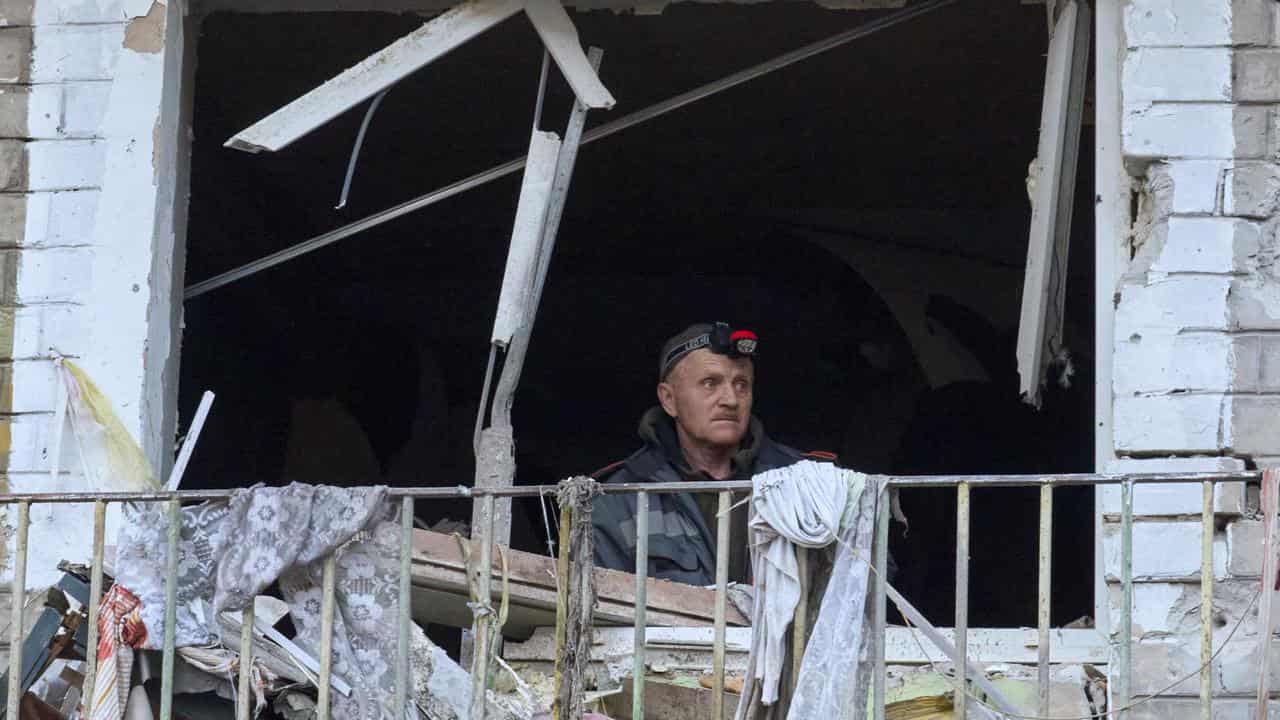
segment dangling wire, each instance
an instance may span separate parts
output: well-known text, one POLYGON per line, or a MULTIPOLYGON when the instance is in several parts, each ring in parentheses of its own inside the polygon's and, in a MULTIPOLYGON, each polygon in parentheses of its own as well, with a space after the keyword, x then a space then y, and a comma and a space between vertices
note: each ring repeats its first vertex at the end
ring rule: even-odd
POLYGON ((338 203, 334 208, 340 210, 347 204, 350 188, 358 159, 367 130, 373 116, 384 98, 392 88, 388 87, 376 95, 366 112, 355 140, 338 203))

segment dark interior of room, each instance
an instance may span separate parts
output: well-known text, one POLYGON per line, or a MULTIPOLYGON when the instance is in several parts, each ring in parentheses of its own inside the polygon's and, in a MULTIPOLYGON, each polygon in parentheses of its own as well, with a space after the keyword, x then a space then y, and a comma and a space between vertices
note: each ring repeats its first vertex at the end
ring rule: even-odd
MULTIPOLYGON (((723 318, 762 336, 756 412, 774 438, 803 450, 834 450, 850 468, 901 474, 1086 472, 1092 470, 1092 127, 1084 128, 1065 311, 1075 373, 1069 389, 1052 384, 1039 411, 1019 402, 1014 347, 1030 214, 1025 175, 1036 150, 1047 38, 1043 6, 1007 1, 955 5, 817 57, 582 148, 514 412, 519 484, 536 484, 592 471, 634 451, 636 419, 653 403, 657 352, 663 339, 691 322, 723 318), (923 336, 904 330, 914 316, 923 336)), ((186 303, 180 406, 185 423, 205 388, 219 395, 184 486, 219 487, 305 482, 467 485, 473 481, 472 432, 519 185, 515 174, 186 303)), ((190 284, 525 153, 542 52, 529 23, 518 15, 396 86, 371 122, 347 208, 334 209, 363 106, 276 154, 251 155, 222 148, 225 139, 421 24, 422 17, 379 13, 210 15, 199 37, 186 280, 190 284)), ((584 44, 605 48, 601 77, 619 101, 617 109, 592 113, 589 127, 880 15, 787 2, 750 5, 673 4, 658 16, 572 12, 584 44)), ((980 490, 973 493, 971 626, 1035 625, 1037 491, 980 490)), ((954 604, 955 502, 951 490, 903 491, 910 530, 894 524, 891 547, 901 567, 896 585, 937 623, 950 626, 954 604)), ((1093 613, 1093 494, 1088 488, 1063 488, 1055 494, 1054 624, 1093 613)), ((544 549, 541 513, 532 502, 515 506, 514 545, 544 549)), ((553 71, 542 126, 562 134, 571 96, 553 71)), ((417 503, 422 521, 469 518, 469 503, 417 503)))

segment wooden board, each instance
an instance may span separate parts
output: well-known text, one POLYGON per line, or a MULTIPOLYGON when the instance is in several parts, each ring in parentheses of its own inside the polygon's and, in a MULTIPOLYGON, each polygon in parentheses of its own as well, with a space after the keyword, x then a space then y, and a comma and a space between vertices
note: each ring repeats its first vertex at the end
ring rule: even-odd
MULTIPOLYGON (((472 615, 467 605, 468 595, 465 565, 457 542, 452 536, 428 531, 414 530, 412 576, 412 612, 414 621, 470 628, 472 615)), ((508 551, 510 612, 504 635, 520 639, 529 638, 536 627, 555 626, 556 587, 555 560, 546 556, 519 551, 508 551)), ((715 592, 711 589, 649 578, 647 586, 647 625, 651 627, 712 627, 714 618, 715 592)), ((594 571, 598 596, 595 623, 602 626, 628 626, 634 623, 635 575, 628 573, 599 568, 594 571)), ((500 600, 502 583, 499 554, 494 552, 493 598, 495 607, 500 600)), ((749 625, 749 620, 730 604, 725 618, 728 625, 742 627, 749 625)))

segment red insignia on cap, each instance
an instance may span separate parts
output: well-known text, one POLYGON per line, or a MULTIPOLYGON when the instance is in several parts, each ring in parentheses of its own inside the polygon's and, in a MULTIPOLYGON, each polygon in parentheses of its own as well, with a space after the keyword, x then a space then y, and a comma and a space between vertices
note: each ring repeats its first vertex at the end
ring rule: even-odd
POLYGON ((757 336, 754 332, 747 330, 739 330, 733 332, 730 337, 731 342, 735 342, 741 339, 758 340, 757 336))

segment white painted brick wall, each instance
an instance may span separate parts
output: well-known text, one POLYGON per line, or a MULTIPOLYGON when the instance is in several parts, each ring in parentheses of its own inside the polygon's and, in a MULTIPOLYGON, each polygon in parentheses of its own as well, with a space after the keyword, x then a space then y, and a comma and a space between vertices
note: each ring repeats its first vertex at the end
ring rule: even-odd
POLYGON ((89 245, 92 237, 93 225, 100 191, 95 190, 26 193, 26 222, 23 241, 24 246, 35 247, 48 247, 89 245))
POLYGON ((1128 53, 1123 68, 1124 99, 1127 104, 1140 104, 1158 101, 1205 102, 1226 102, 1232 100, 1232 52, 1227 47, 1201 48, 1172 48, 1140 48, 1128 53))
POLYGON ((62 303, 75 303, 85 301, 90 285, 93 254, 92 249, 81 247, 68 248, 32 249, 8 252, 21 252, 17 284, 17 301, 21 304, 62 303))
MULTIPOLYGON (((1185 682, 1178 683, 1169 694, 1193 697, 1198 696, 1199 680, 1197 670, 1200 666, 1198 635, 1187 635, 1136 643, 1133 648, 1134 669, 1132 691, 1137 696, 1161 691, 1180 678, 1188 678, 1185 682)), ((1246 698, 1255 694, 1259 664, 1257 642, 1238 638, 1236 642, 1225 644, 1213 664, 1211 674, 1216 705, 1226 697, 1246 698)), ((1271 687, 1280 687, 1280 645, 1273 641, 1270 645, 1271 661, 1271 687)), ((1225 633, 1215 635, 1215 646, 1219 646, 1225 633)))
POLYGON ((78 305, 58 304, 25 306, 13 310, 15 325, 13 357, 23 359, 51 357, 52 351, 63 355, 76 356, 81 355, 88 350, 86 329, 84 325, 85 308, 78 305))
POLYGON ((56 402, 54 369, 52 360, 43 359, 39 360, 15 360, 9 365, 13 379, 13 413, 47 413, 54 409, 56 402))
POLYGON ((1212 214, 1218 211, 1221 199, 1221 186, 1224 173, 1229 165, 1227 160, 1173 160, 1165 163, 1172 182, 1170 202, 1172 212, 1178 214, 1212 214))
MULTIPOLYGON (((1199 516, 1202 504, 1202 486, 1198 483, 1173 483, 1169 484, 1136 484, 1134 488, 1133 510, 1136 517, 1176 517, 1199 516)), ((1215 484, 1214 511, 1216 515, 1239 516, 1246 510, 1244 484, 1240 482, 1220 482, 1215 484)), ((1122 510, 1121 489, 1117 484, 1102 488, 1102 512, 1117 518, 1122 510)))
POLYGON ((1232 44, 1232 0, 1132 0, 1125 8, 1125 33, 1129 47, 1194 46, 1226 46, 1232 44))
POLYGON ((1161 234, 1164 241, 1151 267, 1151 271, 1165 273, 1221 273, 1244 272, 1256 266, 1262 231, 1260 223, 1238 218, 1210 217, 1174 217, 1167 220, 1161 234))
MULTIPOLYGON (((1201 524, 1197 521, 1147 521, 1133 523, 1133 576, 1138 581, 1173 581, 1178 580, 1197 581, 1200 576, 1201 546, 1201 524)), ((1122 575, 1120 557, 1120 524, 1109 522, 1104 524, 1103 539, 1104 571, 1109 582, 1118 582, 1122 575)), ((1227 541, 1225 536, 1217 535, 1214 542, 1215 577, 1227 576, 1227 541)))
POLYGON ((62 25, 36 26, 33 36, 34 46, 30 77, 32 83, 57 83, 69 81, 106 80, 111 78, 111 71, 117 54, 122 45, 125 27, 123 23, 112 24, 62 25))
MULTIPOLYGON (((1130 720, 1202 720, 1201 709, 1199 701, 1188 696, 1180 698, 1160 698, 1146 702, 1133 709, 1129 715, 1130 720)), ((1228 698, 1218 697, 1213 702, 1213 720, 1256 720, 1256 702, 1243 698, 1228 698)), ((1268 720, 1280 720, 1280 703, 1269 709, 1268 720)))
MULTIPOLYGON (((1164 516, 1197 515, 1201 512, 1201 485, 1197 483, 1153 484, 1142 483, 1134 486, 1133 508, 1135 516, 1164 516)), ((1224 457, 1168 457, 1143 459, 1125 458, 1114 460, 1107 465, 1105 472, 1112 474, 1198 473, 1220 473, 1239 472, 1246 469, 1243 460, 1224 457)), ((1215 512, 1221 514, 1242 514, 1245 510, 1244 484, 1239 482, 1220 482, 1215 484, 1215 512)), ((1121 510, 1121 489, 1119 485, 1106 485, 1101 487, 1101 506, 1104 513, 1118 515, 1121 510)))
MULTIPOLYGON (((1198 582, 1161 583, 1156 582, 1134 583, 1133 621, 1135 637, 1158 637, 1171 634, 1187 636, 1192 642, 1200 629, 1201 588, 1198 582)), ((1259 626, 1257 595, 1258 583, 1256 579, 1224 579, 1214 583, 1213 620, 1216 639, 1221 642, 1230 631, 1239 625, 1234 642, 1256 642, 1259 626)), ((1118 612, 1123 600, 1122 588, 1118 583, 1108 587, 1111 606, 1118 612)), ((1280 594, 1273 596, 1272 606, 1273 612, 1280 611, 1280 594)))
POLYGON ((1236 146, 1233 132, 1236 107, 1230 104, 1197 104, 1187 103, 1126 106, 1122 133, 1123 153, 1130 158, 1230 158, 1235 156, 1236 146))
POLYGON ((35 3, 34 24, 41 25, 104 23, 118 23, 133 17, 138 17, 146 14, 153 0, 76 0, 72 2, 53 0, 35 3))
POLYGON ((43 139, 93 138, 99 135, 111 87, 110 83, 99 81, 86 81, 31 86, 29 98, 27 135, 32 138, 43 139))
POLYGON ((1221 332, 1182 334, 1158 331, 1118 338, 1113 359, 1115 392, 1120 396, 1178 391, 1203 391, 1226 392, 1233 388, 1232 365, 1233 337, 1221 332))
POLYGON ((1227 296, 1231 286, 1231 278, 1204 276, 1150 276, 1146 284, 1125 284, 1121 289, 1121 297, 1116 316, 1116 338, 1128 338, 1154 330, 1158 331, 1179 332, 1189 328, 1225 330, 1229 328, 1227 296))
POLYGON ((1129 397, 1117 396, 1114 406, 1115 442, 1119 454, 1172 453, 1216 453, 1223 449, 1227 440, 1222 434, 1220 425, 1230 402, 1230 396, 1219 394, 1187 394, 1129 397))
POLYGON ((1249 520, 1239 520, 1228 525, 1226 535, 1229 556, 1227 570, 1232 577, 1260 577, 1262 568, 1263 535, 1261 522, 1249 520))
POLYGON ((38 191, 72 190, 97 187, 102 183, 106 146, 99 140, 50 140, 46 141, 34 141, 27 144, 28 172, 27 190, 38 191))

